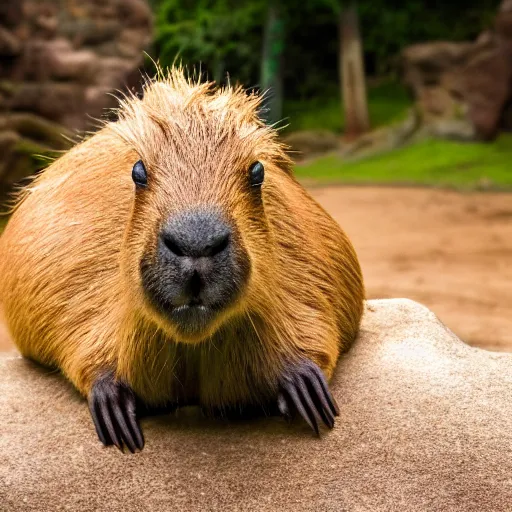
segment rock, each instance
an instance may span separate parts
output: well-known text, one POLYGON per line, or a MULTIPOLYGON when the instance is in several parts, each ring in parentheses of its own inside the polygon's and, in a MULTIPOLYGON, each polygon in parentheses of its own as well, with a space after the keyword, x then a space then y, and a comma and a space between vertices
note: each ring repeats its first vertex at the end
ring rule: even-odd
POLYGON ((426 85, 436 85, 440 83, 441 79, 441 73, 454 66, 464 64, 473 49, 473 43, 456 43, 439 41, 430 43, 418 44, 408 47, 402 52, 402 56, 405 66, 404 71, 404 75, 406 82, 414 87, 420 88, 426 85))
POLYGON ((497 36, 503 41, 501 43, 510 44, 512 37, 512 2, 509 0, 504 0, 501 5, 495 22, 495 29, 497 36))
POLYGON ((96 81, 101 59, 91 50, 75 50, 70 41, 64 38, 60 38, 47 42, 44 46, 43 53, 41 60, 47 77, 52 80, 72 80, 84 85, 89 84, 94 84, 96 81))
MULTIPOLYGON (((122 90, 137 88, 140 82, 139 68, 143 63, 143 53, 151 42, 152 32, 152 14, 147 0, 89 0, 64 2, 57 0, 2 0, 0 7, 0 112, 26 112, 61 125, 63 131, 77 131, 81 132, 95 128, 105 109, 115 106, 115 100, 108 94, 122 90)), ((0 189, 7 190, 13 183, 0 181, 0 189)), ((22 173, 22 163, 10 163, 9 167, 15 166, 22 173)), ((28 165, 25 175, 34 173, 33 165, 28 165)), ((21 159, 26 162, 26 155, 21 159)))
POLYGON ((0 161, 0 194, 7 196, 10 189, 4 184, 15 183, 36 172, 46 161, 37 155, 44 155, 48 157, 58 157, 58 150, 63 150, 70 147, 72 134, 61 126, 30 113, 0 114, 0 153, 2 157, 0 161))
POLYGON ((132 69, 129 62, 124 59, 116 57, 109 57, 101 60, 100 66, 95 84, 99 86, 108 87, 113 83, 118 83, 122 82, 124 77, 129 76, 132 69))
MULTIPOLYGON (((425 128, 424 133, 436 137, 454 140, 465 141, 474 141, 477 137, 475 125, 465 117, 461 119, 453 118, 455 119, 438 119, 428 124, 425 128)), ((459 110, 463 111, 462 105, 459 110)))
POLYGON ((290 148, 291 152, 290 154, 295 161, 300 162, 328 152, 339 150, 341 146, 341 137, 338 135, 326 130, 310 131, 305 130, 291 133, 283 138, 283 142, 290 148))
POLYGON ((79 84, 56 82, 23 82, 18 85, 16 92, 11 98, 8 104, 9 110, 16 112, 22 111, 27 112, 31 112, 44 118, 66 126, 73 126, 73 122, 67 119, 74 119, 75 114, 88 111, 85 102, 85 88, 79 84))
POLYGON ((4 512, 21 511, 85 510, 138 512, 160 510, 343 511, 426 511, 497 512, 510 510, 512 492, 512 354, 488 352, 465 345, 425 307, 407 300, 369 301, 358 342, 340 362, 332 387, 342 411, 333 430, 316 439, 302 423, 287 424, 278 417, 235 422, 203 419, 194 408, 183 409, 173 416, 142 420, 147 445, 140 454, 123 455, 114 448, 102 448, 98 442, 85 403, 59 375, 12 356, 0 358, 0 415, 3 421, 0 442, 0 498, 4 512))
POLYGON ((149 5, 145 0, 123 0, 118 3, 119 7, 119 16, 123 21, 123 26, 130 28, 145 28, 146 30, 150 29, 150 22, 152 15, 149 5))
MULTIPOLYGON (((0 153, 5 156, 5 155, 9 154, 14 145, 17 143, 20 138, 17 132, 10 130, 4 130, 0 132, 0 153)), ((1 124, 1 119, 0 122, 1 124)))
POLYGON ((485 52, 471 60, 467 65, 463 73, 465 80, 465 90, 464 99, 468 106, 469 117, 481 139, 488 140, 494 139, 500 131, 501 126, 500 122, 507 102, 512 92, 511 86, 512 82, 512 55, 505 54, 499 46, 492 50, 485 52))
POLYGON ((432 133, 442 136, 461 139, 476 139, 491 140, 503 129, 512 129, 505 124, 504 112, 512 99, 512 8, 509 0, 504 0, 496 18, 494 30, 483 32, 475 42, 461 43, 437 42, 415 45, 404 50, 402 54, 402 63, 404 79, 413 92, 424 121, 432 133))
POLYGON ((0 56, 4 57, 7 56, 14 56, 18 54, 21 50, 21 44, 14 34, 8 30, 0 26, 0 56))
POLYGON ((15 131, 5 130, 0 132, 0 154, 3 156, 0 160, 0 177, 5 176, 10 170, 10 162, 12 157, 13 151, 16 145, 20 141, 20 136, 15 131))
POLYGON ((20 113, 14 114, 0 115, 0 133, 8 133, 12 131, 23 137, 51 148, 62 150, 69 148, 70 143, 68 139, 71 137, 71 133, 60 126, 32 114, 28 113, 20 113))
POLYGON ((428 131, 434 135, 465 140, 470 140, 483 135, 483 129, 472 120, 470 113, 472 105, 468 104, 468 82, 474 74, 465 71, 475 52, 475 45, 468 43, 457 43, 436 42, 417 45, 408 48, 402 53, 404 72, 404 80, 413 91, 416 101, 417 108, 428 131))
POLYGON ((93 47, 99 44, 114 40, 116 39, 121 29, 121 24, 116 20, 110 20, 96 21, 92 19, 82 18, 75 18, 62 25, 62 34, 71 39, 76 46, 89 46, 93 47))
POLYGON ((22 2, 5 1, 5 0, 0 3, 0 25, 9 28, 15 27, 20 23, 23 18, 23 7, 22 2))
POLYGON ((148 32, 143 28, 127 28, 120 33, 117 43, 117 51, 121 57, 132 58, 137 57, 136 50, 140 47, 148 47, 151 41, 148 32))
POLYGON ((341 150, 341 156, 345 159, 355 159, 366 158, 396 149, 412 141, 415 141, 432 135, 425 130, 421 129, 421 125, 417 110, 412 108, 405 119, 377 129, 369 132, 354 140, 344 144, 341 150))

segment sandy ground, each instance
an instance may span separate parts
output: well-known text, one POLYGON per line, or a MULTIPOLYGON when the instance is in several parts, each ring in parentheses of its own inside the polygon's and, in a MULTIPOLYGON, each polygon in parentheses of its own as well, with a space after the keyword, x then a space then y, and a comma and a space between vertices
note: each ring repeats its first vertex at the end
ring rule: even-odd
MULTIPOLYGON (((492 350, 512 350, 512 194, 467 194, 429 189, 362 187, 311 188, 312 194, 339 222, 351 238, 359 255, 365 277, 368 298, 406 297, 419 301, 433 310, 441 320, 466 342, 492 350)), ((13 349, 5 330, 0 324, 0 351, 13 349)))
POLYGON ((331 187, 312 190, 313 195, 339 222, 351 238, 359 255, 365 278, 368 298, 389 298, 406 297, 419 301, 433 310, 445 324, 467 343, 493 350, 512 351, 512 194, 459 193, 432 189, 331 187))

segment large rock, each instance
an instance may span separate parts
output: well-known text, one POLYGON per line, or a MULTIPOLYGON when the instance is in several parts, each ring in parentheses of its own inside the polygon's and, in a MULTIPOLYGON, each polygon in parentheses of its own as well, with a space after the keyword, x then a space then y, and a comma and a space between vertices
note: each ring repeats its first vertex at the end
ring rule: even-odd
POLYGON ((73 134, 60 125, 51 122, 43 118, 30 113, 9 113, 2 115, 0 112, 0 177, 0 195, 6 195, 10 190, 10 184, 20 182, 29 174, 34 173, 40 168, 48 163, 48 158, 55 158, 59 156, 59 151, 64 150, 70 147, 73 134), (40 157, 45 154, 45 158, 40 157))
POLYGON ((489 140, 495 137, 501 129, 511 129, 512 127, 505 114, 512 100, 512 5, 510 0, 505 0, 500 7, 493 30, 485 32, 474 43, 461 43, 437 42, 415 45, 405 49, 402 54, 402 59, 405 82, 411 87, 424 122, 430 129, 433 134, 452 138, 489 140))
POLYGON ((2 419, 0 445, 0 503, 4 512, 31 510, 41 512, 60 510, 131 511, 179 510, 324 511, 432 511, 497 512, 510 510, 512 495, 512 355, 487 352, 466 346, 424 307, 407 300, 369 301, 359 338, 350 352, 342 358, 332 388, 342 410, 334 430, 315 439, 303 424, 288 425, 278 417, 239 422, 203 419, 195 409, 181 410, 176 415, 143 420, 147 447, 137 455, 124 455, 113 448, 102 448, 96 438, 86 405, 59 375, 39 368, 17 357, 0 358, 0 415, 2 419))
MULTIPOLYGON (((22 112, 32 114, 61 126, 64 133, 88 130, 96 126, 96 119, 102 116, 105 109, 116 106, 116 100, 108 93, 139 87, 140 77, 138 70, 143 62, 143 52, 150 44, 152 32, 152 16, 147 0, 82 0, 78 1, 46 0, 2 0, 0 8, 0 115, 22 112)), ((14 163, 18 171, 7 175, 1 171, 11 167, 0 161, 0 190, 8 190, 14 175, 23 177, 34 172, 34 166, 28 164, 24 156, 14 163)), ((36 142, 19 132, 19 136, 28 146, 36 142)), ((55 149, 62 148, 44 140, 42 145, 55 149)), ((0 139, 6 137, 0 130, 0 139)))

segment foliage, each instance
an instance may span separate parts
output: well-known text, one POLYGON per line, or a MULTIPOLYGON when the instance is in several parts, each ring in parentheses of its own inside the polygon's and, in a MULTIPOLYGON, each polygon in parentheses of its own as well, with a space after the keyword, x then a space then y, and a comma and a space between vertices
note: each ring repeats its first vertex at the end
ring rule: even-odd
POLYGON ((306 165, 296 167, 297 177, 329 182, 361 184, 367 183, 424 185, 463 189, 512 189, 512 175, 509 163, 512 158, 512 135, 508 134, 501 137, 493 143, 466 143, 438 140, 428 140, 361 161, 344 161, 334 155, 324 157, 306 165))
MULTIPOLYGON (((153 0, 156 16, 156 54, 164 65, 171 65, 177 56, 183 62, 196 65, 200 62, 213 78, 221 78, 226 70, 234 78, 251 85, 259 83, 260 64, 267 0, 250 0, 243 2, 236 0, 153 0)), ((358 0, 365 54, 366 67, 370 76, 397 71, 397 56, 402 48, 413 43, 439 39, 458 40, 472 40, 484 29, 489 26, 496 12, 499 0, 454 0, 433 3, 422 0, 397 0, 391 4, 386 0, 358 0)), ((299 3, 289 0, 279 0, 287 28, 284 74, 286 98, 303 100, 326 95, 338 81, 338 14, 344 0, 304 0, 299 3)))
MULTIPOLYGON (((327 130, 339 133, 344 131, 344 114, 338 92, 334 89, 327 96, 301 100, 289 100, 285 102, 284 109, 285 122, 288 126, 286 131, 305 130, 327 130)), ((368 94, 368 102, 372 127, 374 128, 403 119, 412 103, 405 87, 393 80, 387 80, 377 85, 369 87, 368 94)))
POLYGON ((218 81, 223 80, 227 62, 232 67, 247 68, 244 62, 253 64, 253 60, 259 58, 259 50, 261 45, 260 36, 251 32, 261 26, 264 13, 264 2, 239 2, 235 0, 162 0, 158 3, 156 15, 156 48, 160 62, 165 66, 171 65, 177 59, 196 66, 200 63, 206 71, 210 71, 212 77, 218 81))
POLYGON ((453 0, 433 4, 422 0, 403 0, 395 3, 394 8, 390 8, 389 2, 385 0, 370 0, 359 2, 365 49, 370 71, 377 74, 388 72, 394 67, 396 58, 401 49, 413 43, 434 40, 469 41, 475 39, 481 31, 490 26, 497 10, 499 0, 467 0, 463 3, 459 0, 453 0))

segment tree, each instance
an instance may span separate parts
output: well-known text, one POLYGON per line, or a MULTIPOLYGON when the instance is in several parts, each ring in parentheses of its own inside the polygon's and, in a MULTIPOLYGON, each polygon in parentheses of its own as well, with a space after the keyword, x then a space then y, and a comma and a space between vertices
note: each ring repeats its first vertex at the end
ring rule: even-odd
POLYGON ((403 48, 414 43, 437 39, 472 40, 494 19, 499 0, 455 0, 438 4, 434 8, 423 0, 398 0, 390 5, 388 0, 358 0, 357 5, 348 0, 266 0, 150 0, 155 9, 156 31, 155 53, 164 67, 176 61, 202 68, 210 77, 222 82, 229 71, 232 80, 270 90, 266 105, 270 110, 266 116, 269 122, 277 122, 282 116, 283 97, 286 89, 286 99, 311 111, 320 103, 332 102, 340 89, 344 98, 348 133, 353 137, 369 128, 364 98, 366 87, 363 79, 365 70, 371 76, 396 76, 398 57, 403 48), (360 38, 358 17, 364 32, 364 42, 360 38), (334 64, 339 61, 339 75, 334 64))
POLYGON ((283 75, 282 64, 284 48, 284 39, 285 35, 284 22, 281 7, 277 2, 269 2, 267 9, 267 18, 264 31, 263 48, 261 64, 260 83, 261 90, 268 91, 265 103, 266 112, 262 114, 268 123, 273 124, 281 120, 282 116, 283 92, 283 75))
POLYGON ((356 1, 354 0, 342 9, 339 17, 340 37, 340 79, 345 116, 345 137, 354 138, 369 130, 370 125, 367 96, 366 79, 364 68, 363 52, 356 1))
POLYGON ((177 59, 189 63, 200 64, 205 67, 215 81, 222 82, 226 71, 226 60, 236 54, 237 60, 250 59, 254 51, 254 40, 248 36, 253 28, 261 23, 263 13, 261 2, 238 2, 234 0, 161 0, 157 8, 156 25, 156 42, 160 61, 165 65, 171 64, 177 59))

